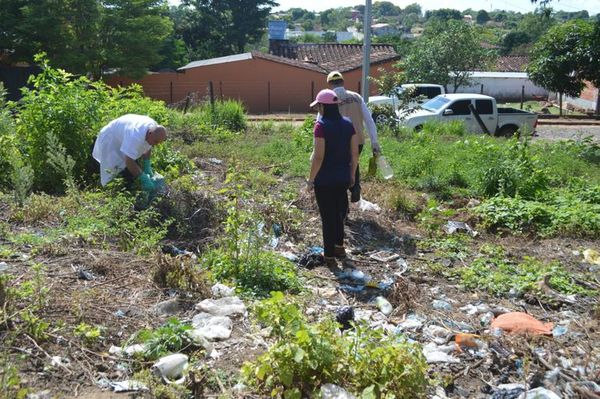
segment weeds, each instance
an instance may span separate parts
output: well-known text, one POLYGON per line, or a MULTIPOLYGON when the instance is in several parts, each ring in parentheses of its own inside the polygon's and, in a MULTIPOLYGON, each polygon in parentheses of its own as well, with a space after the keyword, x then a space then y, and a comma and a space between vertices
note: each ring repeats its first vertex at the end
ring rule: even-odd
POLYGON ((246 363, 242 369, 242 373, 247 382, 258 389, 261 393, 290 398, 300 398, 306 395, 313 396, 324 382, 333 381, 364 397, 399 398, 413 398, 423 395, 427 384, 425 373, 427 367, 419 346, 387 337, 383 332, 370 329, 366 325, 356 324, 354 332, 340 336, 338 332, 339 325, 329 318, 316 324, 308 324, 297 306, 287 301, 282 293, 273 293, 271 298, 258 305, 257 312, 259 320, 272 328, 277 340, 273 346, 253 363, 246 363))
POLYGON ((183 323, 176 318, 170 318, 165 324, 154 330, 146 329, 137 332, 130 340, 131 343, 139 343, 144 344, 145 348, 144 355, 144 359, 149 360, 155 360, 171 353, 177 353, 195 346, 188 333, 192 329, 191 325, 183 323))

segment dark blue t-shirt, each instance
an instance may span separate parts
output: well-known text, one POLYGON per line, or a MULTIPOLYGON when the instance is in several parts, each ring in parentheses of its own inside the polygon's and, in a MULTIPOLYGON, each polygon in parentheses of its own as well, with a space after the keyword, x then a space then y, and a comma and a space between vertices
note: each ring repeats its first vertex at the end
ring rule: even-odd
POLYGON ((348 118, 334 119, 327 119, 322 117, 315 123, 314 134, 315 137, 325 138, 325 152, 323 162, 319 171, 315 179, 315 186, 340 185, 349 185, 350 181, 351 155, 351 140, 355 132, 352 122, 348 118))

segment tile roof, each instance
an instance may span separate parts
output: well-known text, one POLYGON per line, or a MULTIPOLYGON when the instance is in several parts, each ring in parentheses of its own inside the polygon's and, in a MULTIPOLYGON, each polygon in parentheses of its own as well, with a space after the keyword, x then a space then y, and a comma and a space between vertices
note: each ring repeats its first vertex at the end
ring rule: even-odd
POLYGON ((495 71, 500 72, 524 72, 529 61, 529 57, 525 56, 503 56, 498 58, 496 62, 495 71))
MULTIPOLYGON (((362 67, 363 47, 361 44, 307 44, 288 44, 278 46, 272 50, 272 55, 316 65, 326 72, 337 70, 345 72, 362 67)), ((372 64, 400 58, 392 45, 382 44, 373 44, 371 48, 370 60, 372 64)))
POLYGON ((275 55, 265 53, 257 51, 252 51, 252 55, 253 57, 275 62, 310 70, 322 73, 327 73, 328 71, 324 69, 315 63, 307 61, 303 61, 295 59, 287 58, 275 55))

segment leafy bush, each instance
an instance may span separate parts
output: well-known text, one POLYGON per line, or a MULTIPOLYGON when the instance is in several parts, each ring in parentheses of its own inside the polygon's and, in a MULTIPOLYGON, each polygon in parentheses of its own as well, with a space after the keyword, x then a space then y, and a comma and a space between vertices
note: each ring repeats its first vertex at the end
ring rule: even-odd
POLYGON ((130 343, 140 343, 145 345, 144 358, 147 360, 154 360, 166 355, 179 352, 187 347, 193 346, 193 342, 188 333, 192 329, 191 325, 183 323, 176 318, 169 318, 166 323, 154 330, 146 329, 139 331, 130 339, 130 343))
POLYGON ((307 395, 312 397, 316 395, 321 385, 327 382, 334 382, 366 398, 413 398, 422 396, 427 385, 426 372, 427 366, 419 346, 388 337, 380 330, 372 329, 365 325, 356 324, 353 332, 340 336, 337 323, 330 319, 326 319, 316 324, 309 324, 304 318, 298 306, 287 301, 282 293, 273 293, 271 298, 262 302, 257 307, 258 320, 268 326, 272 327, 277 339, 276 343, 253 363, 246 363, 242 369, 242 373, 249 384, 257 388, 261 393, 288 398, 300 398, 307 395))
POLYGON ((11 171, 13 167, 13 160, 16 155, 17 157, 16 139, 14 133, 14 122, 9 110, 5 102, 6 91, 5 90, 2 82, 0 82, 0 169, 4 173, 0 173, 0 190, 9 187, 11 182, 11 171))

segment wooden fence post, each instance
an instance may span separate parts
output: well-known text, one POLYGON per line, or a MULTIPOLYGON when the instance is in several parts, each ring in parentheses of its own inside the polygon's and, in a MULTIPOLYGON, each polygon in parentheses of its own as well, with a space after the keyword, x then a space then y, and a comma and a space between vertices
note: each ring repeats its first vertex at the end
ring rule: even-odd
POLYGON ((525 87, 523 84, 521 94, 521 100, 520 109, 523 109, 524 101, 525 87))
POLYGON ((214 91, 213 82, 211 81, 209 81, 209 88, 210 102, 212 107, 214 107, 214 91))
POLYGON ((269 80, 268 82, 267 91, 268 89, 267 98, 267 113, 271 114, 271 83, 269 80))
POLYGON ((173 101, 173 83, 174 82, 170 81, 170 102, 172 105, 173 101))

